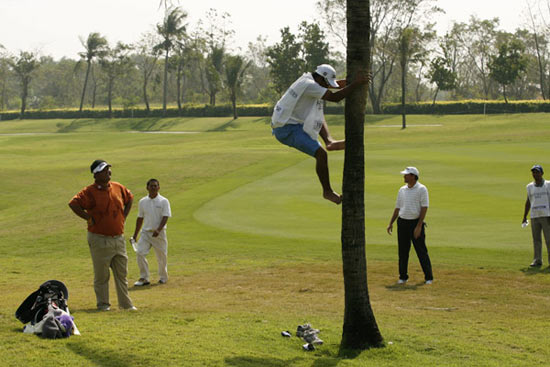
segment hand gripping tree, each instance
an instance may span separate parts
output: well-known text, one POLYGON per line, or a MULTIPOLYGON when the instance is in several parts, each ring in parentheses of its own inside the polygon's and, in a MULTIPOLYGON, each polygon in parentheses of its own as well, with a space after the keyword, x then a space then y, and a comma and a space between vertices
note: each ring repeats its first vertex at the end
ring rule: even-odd
MULTIPOLYGON (((341 350, 358 350, 382 346, 383 340, 377 325, 370 303, 367 284, 365 245, 364 170, 364 119, 368 85, 363 85, 352 92, 345 101, 345 130, 346 144, 343 181, 342 234, 341 232, 343 269, 345 292, 345 309, 341 350)), ((370 54, 369 47, 369 37, 370 19, 369 0, 347 0, 347 71, 348 79, 352 78, 359 72, 367 73, 369 67, 370 54)))

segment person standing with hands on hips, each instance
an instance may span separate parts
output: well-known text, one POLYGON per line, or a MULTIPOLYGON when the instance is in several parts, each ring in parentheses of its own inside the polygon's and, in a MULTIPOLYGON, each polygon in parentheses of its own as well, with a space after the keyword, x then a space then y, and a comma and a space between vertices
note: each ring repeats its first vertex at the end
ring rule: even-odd
POLYGON ((525 227, 528 223, 527 216, 531 210, 531 228, 533 241, 534 253, 533 262, 529 265, 532 267, 538 267, 542 266, 542 231, 544 234, 548 255, 549 266, 550 264, 550 182, 543 179, 544 170, 540 165, 534 165, 531 169, 532 175, 534 182, 529 183, 526 188, 527 190, 527 199, 525 203, 524 215, 522 222, 525 227))
POLYGON ((139 232, 142 227, 141 235, 135 248, 137 255, 137 261, 140 272, 140 279, 133 284, 136 286, 150 285, 150 276, 148 263, 146 258, 152 246, 156 254, 158 264, 159 284, 164 284, 168 281, 167 262, 167 247, 166 224, 171 214, 171 210, 169 200, 159 194, 160 186, 158 179, 151 178, 147 183, 146 187, 149 195, 144 197, 139 201, 139 212, 136 221, 136 227, 131 241, 133 245, 138 237, 139 232))
POLYGON ((398 284, 405 284, 409 278, 408 273, 408 263, 411 241, 418 257, 425 277, 425 284, 432 284, 433 280, 432 267, 425 241, 425 225, 424 221, 429 204, 428 189, 418 181, 419 175, 418 169, 414 167, 408 167, 400 173, 404 175, 404 181, 406 184, 399 189, 395 209, 389 223, 387 230, 388 234, 392 234, 394 221, 397 219, 398 233, 399 277, 398 284))
POLYGON ((87 221, 88 225, 87 239, 92 258, 94 273, 94 288, 96 296, 98 310, 105 311, 110 311, 109 290, 110 267, 112 269, 120 308, 128 310, 138 310, 133 305, 128 293, 127 272, 127 260, 126 243, 123 235, 125 220, 130 211, 133 201, 133 195, 128 189, 119 183, 110 181, 111 175, 111 165, 103 160, 95 160, 91 165, 90 169, 95 181, 92 185, 87 186, 74 196, 69 203, 71 210, 79 217, 87 221))

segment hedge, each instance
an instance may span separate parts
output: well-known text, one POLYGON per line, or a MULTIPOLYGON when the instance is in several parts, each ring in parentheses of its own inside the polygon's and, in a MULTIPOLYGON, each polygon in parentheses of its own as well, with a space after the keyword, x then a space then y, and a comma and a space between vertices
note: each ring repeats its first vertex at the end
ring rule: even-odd
MULTIPOLYGON (((544 101, 512 101, 507 104, 501 101, 466 100, 455 102, 438 102, 434 105, 430 102, 406 104, 405 109, 406 114, 482 114, 550 112, 550 102, 544 101)), ((89 118, 109 118, 109 111, 103 108, 93 110, 87 109, 80 112, 76 109, 30 110, 25 112, 24 119, 66 119, 89 118)), ((188 105, 179 110, 173 107, 167 109, 165 117, 229 117, 233 116, 232 106, 228 105, 211 106, 207 105, 188 105)), ((111 118, 163 117, 163 109, 152 109, 148 111, 142 108, 134 109, 113 109, 111 118)), ((271 116, 274 107, 270 105, 242 105, 237 107, 238 116, 271 116)), ((395 103, 389 103, 382 106, 382 114, 402 114, 401 104, 395 103)), ((325 114, 344 114, 344 103, 336 105, 326 105, 325 114)), ((19 118, 20 112, 11 111, 7 112, 0 112, 0 120, 11 120, 19 118)))

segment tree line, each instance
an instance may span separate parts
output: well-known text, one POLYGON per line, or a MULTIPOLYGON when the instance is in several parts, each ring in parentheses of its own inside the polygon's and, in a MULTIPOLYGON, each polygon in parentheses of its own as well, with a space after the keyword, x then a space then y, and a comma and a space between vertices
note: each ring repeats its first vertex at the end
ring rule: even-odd
MULTIPOLYGON (((318 0, 316 8, 322 23, 301 22, 295 34, 287 27, 280 30, 280 40, 269 46, 261 35, 244 50, 232 51, 232 43, 235 32, 231 27, 231 15, 212 9, 191 29, 185 10, 169 1, 160 1, 164 8, 162 19, 133 44, 112 43, 98 31, 80 38, 82 49, 77 59, 65 58, 57 60, 34 51, 9 52, 0 43, 0 111, 20 109, 22 117, 26 108, 39 109, 76 108, 82 109, 107 108, 111 112, 113 107, 150 109, 195 104, 231 104, 237 119, 236 102, 250 104, 273 104, 290 84, 304 72, 313 70, 318 64, 331 63, 339 70, 344 70, 345 58, 341 52, 346 46, 346 0, 318 0)), ((474 99, 550 99, 550 0, 526 3, 526 25, 512 33, 501 30, 498 18, 483 19, 473 16, 466 22, 455 22, 444 35, 436 34, 434 20, 442 11, 435 0, 370 0, 371 11, 369 46, 373 79, 369 91, 369 107, 375 113, 381 113, 383 103, 432 101, 474 99)))

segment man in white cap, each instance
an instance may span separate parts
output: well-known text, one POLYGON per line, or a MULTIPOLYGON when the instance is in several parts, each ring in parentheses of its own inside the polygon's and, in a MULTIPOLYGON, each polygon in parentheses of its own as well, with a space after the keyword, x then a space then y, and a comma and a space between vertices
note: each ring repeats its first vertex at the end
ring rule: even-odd
POLYGON ((387 230, 388 234, 392 234, 394 222, 397 218, 398 230, 399 277, 398 284, 405 284, 409 278, 408 273, 408 261, 411 244, 412 243, 420 262, 425 278, 425 284, 432 284, 433 280, 432 267, 425 241, 425 225, 424 221, 429 204, 428 189, 418 181, 419 175, 418 169, 414 167, 406 167, 406 169, 400 172, 404 177, 404 181, 406 184, 399 189, 395 209, 389 223, 387 230))
POLYGON ((544 181, 543 176, 544 172, 542 166, 538 165, 534 165, 531 170, 534 181, 527 185, 527 201, 526 199, 524 214, 522 223, 527 223, 527 216, 530 210, 531 226, 534 250, 534 255, 533 262, 529 265, 532 267, 538 267, 542 266, 542 231, 544 234, 548 255, 549 264, 550 266, 550 181, 544 181))
POLYGON ((304 74, 293 83, 277 103, 274 108, 271 125, 273 129, 273 135, 282 143, 308 154, 316 159, 316 172, 322 186, 324 198, 337 204, 341 203, 342 197, 331 188, 329 176, 327 151, 340 150, 345 149, 345 140, 333 140, 330 134, 323 113, 323 100, 334 102, 338 102, 347 97, 358 86, 370 83, 370 74, 359 74, 351 84, 347 85, 345 80, 336 80, 336 73, 333 67, 327 64, 323 64, 318 66, 314 72, 304 74), (326 151, 318 141, 319 134, 326 145, 326 151), (342 88, 335 92, 331 92, 328 88, 342 88))

